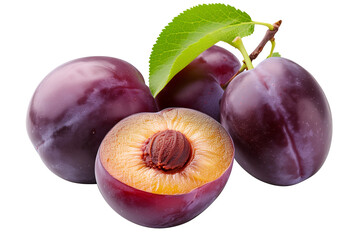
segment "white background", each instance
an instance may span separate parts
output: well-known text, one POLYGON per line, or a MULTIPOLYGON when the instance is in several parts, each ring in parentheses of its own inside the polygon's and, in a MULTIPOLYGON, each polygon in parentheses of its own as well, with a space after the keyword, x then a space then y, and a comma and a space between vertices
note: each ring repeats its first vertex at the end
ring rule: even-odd
MULTIPOLYGON (((276 36, 277 44, 276 51, 300 64, 313 74, 327 95, 332 110, 334 127, 332 146, 328 158, 320 171, 316 175, 302 183, 289 187, 276 187, 256 180, 235 164, 228 183, 220 196, 211 206, 195 219, 183 225, 166 229, 154 229, 142 227, 127 221, 113 211, 103 199, 95 185, 74 184, 61 179, 47 169, 35 151, 26 133, 25 120, 27 107, 34 90, 46 74, 59 65, 75 58, 97 55, 111 56, 123 59, 134 64, 148 80, 148 60, 152 46, 161 30, 171 19, 184 10, 199 3, 209 3, 214 1, 90 1, 35 1, 14 1, 0 2, 0 97, 1 129, 0 136, 1 156, 0 239, 205 239, 330 239, 360 239, 360 186, 360 162, 359 63, 359 27, 357 2, 352 0, 330 1, 302 0, 222 1, 247 12, 253 20, 273 23, 282 18, 283 24, 276 36)), ((249 53, 260 40, 266 29, 257 25, 254 35, 244 40, 249 53)), ((267 47, 259 57, 264 60, 268 52, 267 47)), ((241 54, 234 52, 241 59, 241 54)))

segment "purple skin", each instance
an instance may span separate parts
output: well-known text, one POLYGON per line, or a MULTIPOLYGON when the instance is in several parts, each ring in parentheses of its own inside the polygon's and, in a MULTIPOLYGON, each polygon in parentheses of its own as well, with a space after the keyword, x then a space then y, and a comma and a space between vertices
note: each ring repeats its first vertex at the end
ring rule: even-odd
POLYGON ((265 182, 276 185, 292 185, 300 182, 310 177, 318 171, 325 161, 330 147, 332 134, 332 121, 330 109, 325 95, 321 88, 311 74, 297 64, 284 58, 269 58, 261 63, 254 69, 240 74, 229 84, 224 94, 221 104, 221 123, 228 131, 233 139, 235 147, 235 158, 242 167, 253 176, 265 182))
POLYGON ((204 113, 214 118, 215 120, 220 121, 220 101, 224 91, 223 90, 220 84, 226 83, 229 79, 237 73, 241 66, 239 60, 230 52, 223 48, 217 46, 213 46, 202 53, 187 66, 174 77, 156 97, 155 99, 159 109, 163 109, 171 107, 182 107, 194 109, 204 113))
POLYGON ((228 82, 240 69, 241 65, 237 57, 227 50, 221 47, 214 45, 199 55, 191 64, 195 64, 200 66, 203 65, 208 71, 213 73, 215 77, 217 82, 222 85, 228 82))
POLYGON ((157 111, 155 102, 139 71, 130 64, 119 59, 107 57, 88 57, 71 61, 57 68, 44 78, 36 90, 30 103, 27 116, 27 128, 28 134, 34 146, 47 167, 58 176, 71 182, 84 183, 96 183, 94 171, 94 166, 97 150, 106 133, 120 120, 132 114, 142 112, 153 112, 157 111))
POLYGON ((172 195, 165 195, 149 193, 129 186, 119 181, 110 175, 104 168, 98 154, 95 165, 95 169, 96 177, 99 189, 104 198, 111 207, 120 215, 130 221, 143 226, 155 228, 160 228, 171 227, 182 224, 189 221, 194 218, 206 209, 216 199, 223 189, 231 173, 232 165, 217 179, 202 186, 186 194, 172 195))
POLYGON ((210 116, 219 122, 220 120, 220 106, 219 104, 224 91, 214 78, 212 74, 202 68, 193 65, 189 65, 172 79, 161 92, 157 95, 155 99, 159 109, 165 109, 171 107, 181 107, 194 109, 204 113, 210 116))

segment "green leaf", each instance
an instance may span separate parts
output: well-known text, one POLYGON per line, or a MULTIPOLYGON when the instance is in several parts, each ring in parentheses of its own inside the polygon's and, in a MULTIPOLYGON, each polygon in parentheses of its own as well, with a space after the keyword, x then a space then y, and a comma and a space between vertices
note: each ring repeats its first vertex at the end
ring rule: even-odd
POLYGON ((201 53, 218 42, 223 41, 230 44, 236 36, 244 37, 253 33, 254 29, 254 25, 249 15, 231 6, 222 4, 205 4, 196 6, 185 11, 173 19, 162 31, 153 47, 150 58, 149 81, 150 90, 155 97, 174 76, 186 66, 201 53))
POLYGON ((280 53, 276 52, 274 52, 271 57, 281 57, 280 53))

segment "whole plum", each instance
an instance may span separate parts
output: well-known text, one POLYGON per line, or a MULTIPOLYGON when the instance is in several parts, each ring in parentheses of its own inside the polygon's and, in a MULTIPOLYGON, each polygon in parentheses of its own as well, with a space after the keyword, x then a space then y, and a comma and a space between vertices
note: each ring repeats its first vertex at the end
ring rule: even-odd
POLYGON ((194 109, 204 113, 214 118, 215 120, 220 121, 220 101, 224 91, 221 86, 221 85, 226 83, 231 77, 235 75, 240 68, 241 65, 238 59, 229 51, 221 47, 214 45, 202 53, 187 66, 171 79, 171 80, 159 94, 155 98, 157 104, 160 109, 163 109, 171 107, 182 107, 194 109))
POLYGON ((95 183, 94 167, 97 150, 106 133, 120 120, 132 114, 142 112, 153 112, 157 110, 155 102, 139 71, 132 65, 122 60, 109 57, 87 57, 74 60, 62 65, 47 75, 37 88, 31 100, 27 116, 27 126, 28 134, 33 144, 43 161, 50 170, 62 178, 76 183, 95 183))
POLYGON ((290 185, 298 183, 308 178, 317 172, 323 164, 327 156, 330 147, 332 134, 332 118, 328 102, 324 93, 312 75, 299 65, 287 59, 274 57, 261 62, 257 67, 239 75, 230 83, 225 91, 221 104, 221 123, 229 132, 233 139, 236 151, 235 158, 242 167, 253 176, 265 182, 276 185, 290 185))
POLYGON ((241 65, 237 57, 229 51, 219 46, 215 45, 203 52, 190 64, 206 67, 207 70, 213 74, 217 82, 222 85, 228 82, 240 69, 241 65))

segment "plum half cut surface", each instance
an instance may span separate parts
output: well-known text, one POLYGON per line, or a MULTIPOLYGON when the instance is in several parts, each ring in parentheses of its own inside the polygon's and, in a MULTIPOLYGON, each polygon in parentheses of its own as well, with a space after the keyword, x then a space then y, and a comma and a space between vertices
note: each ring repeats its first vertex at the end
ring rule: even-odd
POLYGON ((170 82, 165 87, 155 98, 157 104, 160 109, 164 109, 170 107, 177 107, 190 108, 204 113, 214 118, 215 120, 220 121, 220 101, 224 92, 221 86, 231 79, 238 71, 240 69, 241 65, 238 59, 229 51, 221 47, 214 45, 202 53, 187 66, 172 78, 170 82))
POLYGON ((157 108, 154 100, 139 71, 129 63, 119 59, 108 57, 87 57, 71 61, 60 66, 47 75, 39 85, 32 98, 28 109, 27 120, 27 128, 28 134, 33 144, 46 166, 57 175, 66 180, 79 183, 95 183, 94 167, 97 150, 106 133, 120 120, 132 114, 142 112, 156 112, 157 108))
POLYGON ((96 177, 99 189, 105 199, 112 208, 123 217, 139 225, 156 228, 172 227, 189 221, 206 209, 217 197, 224 187, 230 174, 234 156, 234 148, 232 140, 226 131, 217 121, 202 113, 194 110, 182 108, 164 109, 157 113, 141 113, 133 115, 119 122, 105 137, 99 149, 96 160, 95 169, 96 177))
POLYGON ((253 176, 265 182, 276 185, 292 185, 300 182, 308 178, 317 172, 323 164, 328 154, 331 142, 332 132, 332 119, 329 104, 323 91, 312 75, 296 63, 284 58, 273 57, 265 60, 253 69, 240 74, 229 84, 224 94, 221 104, 221 122, 231 135, 236 149, 235 158, 240 165, 253 176))

